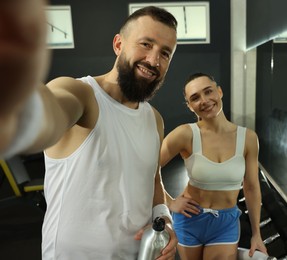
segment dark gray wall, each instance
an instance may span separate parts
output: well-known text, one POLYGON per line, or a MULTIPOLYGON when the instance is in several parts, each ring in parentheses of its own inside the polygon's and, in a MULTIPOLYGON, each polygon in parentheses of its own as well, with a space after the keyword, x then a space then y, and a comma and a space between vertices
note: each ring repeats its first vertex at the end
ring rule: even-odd
MULTIPOLYGON (((228 118, 230 117, 230 0, 218 0, 210 2, 211 43, 206 45, 202 44, 192 45, 178 45, 177 49, 166 78, 166 82, 157 95, 151 102, 159 111, 165 120, 166 134, 179 124, 195 120, 195 117, 185 108, 182 92, 184 83, 189 74, 199 71, 201 71, 213 74, 223 89, 224 95, 225 112, 228 118)), ((53 5, 71 5, 74 31, 75 49, 59 50, 54 50, 52 64, 48 79, 63 75, 77 77, 89 74, 93 76, 105 73, 112 68, 115 58, 112 47, 112 40, 114 36, 118 31, 122 23, 128 14, 128 6, 129 2, 125 0, 86 1, 70 0, 53 0, 49 3, 53 5)), ((131 1, 134 3, 143 1, 131 1)))
POLYGON ((287 26, 286 12, 287 8, 287 0, 246 0, 247 4, 247 48, 251 48, 255 46, 259 45, 271 39, 286 30, 287 26))
POLYGON ((287 104, 286 100, 287 96, 287 83, 286 79, 287 71, 287 43, 276 44, 270 41, 257 48, 257 72, 256 111, 256 128, 260 143, 260 147, 259 159, 261 163, 287 196, 287 104), (271 65, 273 62, 273 68, 271 65))
POLYGON ((286 79, 287 67, 287 43, 276 44, 270 39, 287 30, 287 15, 286 17, 287 4, 287 0, 253 0, 247 2, 247 47, 257 46, 256 96, 256 131, 258 135, 260 144, 259 161, 287 196, 287 105, 286 101, 287 93, 286 79))

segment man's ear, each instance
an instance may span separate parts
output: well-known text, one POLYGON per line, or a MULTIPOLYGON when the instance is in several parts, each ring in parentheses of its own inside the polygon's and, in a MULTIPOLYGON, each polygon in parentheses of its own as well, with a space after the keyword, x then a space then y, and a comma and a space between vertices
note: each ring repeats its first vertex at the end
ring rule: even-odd
POLYGON ((122 41, 121 36, 120 34, 116 34, 113 40, 113 47, 114 51, 117 56, 119 55, 121 51, 121 47, 122 41))

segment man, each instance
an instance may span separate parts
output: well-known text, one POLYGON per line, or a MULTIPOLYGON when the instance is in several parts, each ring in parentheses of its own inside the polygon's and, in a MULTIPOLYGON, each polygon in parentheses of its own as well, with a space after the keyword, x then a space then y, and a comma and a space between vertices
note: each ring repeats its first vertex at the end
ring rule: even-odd
MULTIPOLYGON (((147 7, 136 12, 129 17, 113 40, 113 48, 117 57, 113 69, 106 74, 95 77, 88 76, 78 79, 63 77, 58 78, 41 87, 29 97, 27 105, 22 106, 21 114, 28 115, 30 119, 28 127, 15 112, 11 126, 23 125, 24 130, 13 131, 12 144, 2 145, 2 150, 6 151, 6 157, 20 150, 34 152, 45 149, 45 197, 48 204, 43 226, 43 241, 42 246, 43 260, 58 259, 64 260, 107 259, 136 259, 143 229, 155 216, 163 216, 169 222, 169 212, 164 203, 164 194, 159 169, 159 153, 163 135, 163 123, 160 114, 146 102, 152 97, 163 82, 176 46, 176 21, 172 15, 164 10, 154 7, 147 7), (16 141, 23 138, 24 134, 26 142, 16 141), (35 129, 31 130, 30 125, 34 125, 35 129), (34 139, 30 137, 32 131, 34 139)), ((171 236, 170 242, 158 260, 173 259, 177 239, 168 225, 171 236)))

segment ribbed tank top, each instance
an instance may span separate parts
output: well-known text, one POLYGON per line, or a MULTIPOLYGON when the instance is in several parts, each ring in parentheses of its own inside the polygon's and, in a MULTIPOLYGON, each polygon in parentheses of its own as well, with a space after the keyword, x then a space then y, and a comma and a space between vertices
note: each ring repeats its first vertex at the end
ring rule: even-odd
POLYGON ((205 157, 202 153, 202 148, 200 130, 196 123, 194 123, 189 125, 191 126, 193 133, 193 153, 187 158, 184 161, 187 171, 189 177, 189 181, 190 185, 206 190, 237 190, 241 188, 242 183, 245 172, 245 160, 244 156, 245 138, 246 128, 240 127, 242 126, 237 126, 236 148, 235 155, 231 158, 225 161, 220 163, 214 162, 205 157))
POLYGON ((48 204, 43 226, 43 241, 42 246, 43 260, 75 260, 118 259, 135 259, 139 246, 139 241, 134 240, 134 234, 151 220, 154 189, 154 178, 157 168, 160 142, 153 110, 147 102, 140 103, 138 110, 131 109, 119 103, 109 96, 97 83, 93 77, 88 76, 78 79, 89 84, 93 88, 99 107, 99 116, 95 127, 77 150, 68 157, 61 159, 52 159, 45 154, 45 197, 48 204))

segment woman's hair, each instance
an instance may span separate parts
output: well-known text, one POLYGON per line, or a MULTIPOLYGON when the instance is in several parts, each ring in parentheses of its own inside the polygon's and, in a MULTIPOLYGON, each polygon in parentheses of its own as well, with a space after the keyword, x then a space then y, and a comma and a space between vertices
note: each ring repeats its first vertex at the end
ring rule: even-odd
POLYGON ((192 81, 198 78, 202 77, 206 77, 210 79, 211 81, 216 83, 216 82, 213 76, 210 75, 205 73, 198 72, 196 73, 195 73, 189 76, 186 81, 183 89, 183 93, 184 97, 186 96, 185 89, 187 84, 192 81))
POLYGON ((127 26, 130 22, 136 20, 140 17, 145 16, 149 16, 156 21, 158 21, 166 25, 171 28, 173 28, 176 32, 177 28, 177 21, 175 17, 172 14, 165 10, 165 9, 153 6, 148 6, 137 10, 133 13, 127 18, 122 26, 120 31, 123 32, 127 26))

